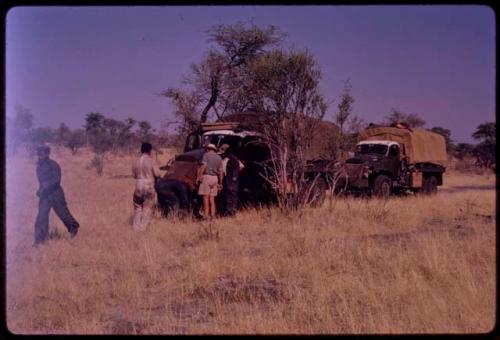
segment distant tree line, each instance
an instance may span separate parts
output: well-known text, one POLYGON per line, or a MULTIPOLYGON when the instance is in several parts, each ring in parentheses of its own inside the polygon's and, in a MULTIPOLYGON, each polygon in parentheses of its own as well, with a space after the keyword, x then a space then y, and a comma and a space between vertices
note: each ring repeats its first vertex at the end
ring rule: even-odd
MULTIPOLYGON (((457 143, 452 139, 450 130, 443 127, 437 126, 427 129, 443 136, 446 142, 447 154, 460 160, 471 159, 475 159, 475 165, 482 167, 490 168, 495 165, 496 155, 496 122, 485 122, 478 125, 472 137, 479 142, 476 145, 468 143, 457 143)), ((337 146, 340 151, 339 155, 346 152, 354 150, 357 140, 357 136, 360 131, 370 125, 357 116, 352 116, 352 105, 355 101, 350 92, 351 86, 347 81, 345 86, 338 105, 338 110, 335 116, 335 121, 339 125, 341 132, 340 139, 337 146)), ((415 113, 406 113, 398 109, 392 108, 390 113, 385 116, 382 121, 377 124, 370 124, 378 126, 390 126, 398 123, 402 123, 411 128, 425 128, 426 121, 415 113)))
MULTIPOLYGON (((476 145, 468 143, 456 143, 451 137, 451 131, 446 128, 437 126, 430 129, 429 130, 442 135, 445 139, 446 143, 447 153, 451 156, 461 160, 468 158, 474 159, 477 166, 489 168, 496 166, 496 122, 485 122, 476 126, 476 130, 471 136, 479 142, 476 145)), ((381 124, 386 125, 390 125, 399 122, 404 123, 411 128, 425 128, 426 122, 416 114, 408 114, 396 109, 392 109, 392 112, 386 116, 381 124)))
POLYGON ((96 155, 91 163, 101 175, 104 162, 104 156, 108 153, 128 153, 137 152, 142 142, 150 142, 158 149, 163 147, 178 146, 179 140, 175 134, 169 134, 164 130, 156 131, 147 120, 138 121, 130 117, 124 120, 119 120, 107 117, 103 114, 98 112, 91 112, 86 115, 83 128, 71 129, 63 122, 56 128, 34 126, 34 118, 29 109, 22 106, 16 106, 14 118, 7 117, 7 155, 15 155, 18 150, 23 147, 27 149, 30 154, 34 154, 35 149, 39 145, 47 143, 64 147, 70 150, 74 156, 83 147, 87 147, 96 155))

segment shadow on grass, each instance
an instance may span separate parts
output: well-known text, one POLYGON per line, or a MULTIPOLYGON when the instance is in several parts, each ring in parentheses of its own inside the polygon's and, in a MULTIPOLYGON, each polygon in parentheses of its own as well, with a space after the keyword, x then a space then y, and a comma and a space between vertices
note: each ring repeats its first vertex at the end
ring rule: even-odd
POLYGON ((478 190, 495 190, 495 185, 494 185, 488 184, 490 185, 473 185, 459 186, 455 186, 448 188, 439 188, 438 192, 449 193, 453 193, 469 191, 478 190))

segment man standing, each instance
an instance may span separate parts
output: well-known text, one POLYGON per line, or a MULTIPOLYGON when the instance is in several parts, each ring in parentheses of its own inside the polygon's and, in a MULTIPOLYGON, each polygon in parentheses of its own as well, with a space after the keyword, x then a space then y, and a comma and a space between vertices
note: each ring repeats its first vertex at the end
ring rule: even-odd
POLYGON ((35 238, 34 245, 36 246, 45 242, 48 236, 49 209, 53 208, 56 214, 62 221, 73 238, 78 233, 79 224, 71 214, 67 206, 63 190, 60 185, 61 179, 61 169, 57 162, 49 158, 50 152, 50 147, 46 146, 41 146, 36 149, 38 158, 36 173, 40 185, 36 194, 39 198, 39 209, 35 224, 35 238))
POLYGON ((232 151, 228 144, 224 144, 220 147, 219 152, 222 156, 223 170, 223 194, 222 192, 223 200, 224 212, 226 215, 233 216, 236 212, 238 206, 239 182, 239 175, 244 166, 232 151))
POLYGON ((200 185, 197 193, 203 197, 204 218, 215 218, 216 214, 215 198, 220 190, 222 189, 222 181, 223 177, 222 168, 222 158, 216 153, 217 149, 214 144, 209 144, 205 147, 206 151, 201 160, 197 173, 197 181, 200 185))
POLYGON ((162 175, 158 166, 151 157, 152 144, 148 143, 143 143, 141 146, 141 157, 135 161, 132 167, 132 171, 133 177, 136 181, 133 198, 134 210, 133 229, 136 231, 141 231, 146 229, 152 218, 152 211, 154 203, 155 187, 154 189, 155 180, 162 175))

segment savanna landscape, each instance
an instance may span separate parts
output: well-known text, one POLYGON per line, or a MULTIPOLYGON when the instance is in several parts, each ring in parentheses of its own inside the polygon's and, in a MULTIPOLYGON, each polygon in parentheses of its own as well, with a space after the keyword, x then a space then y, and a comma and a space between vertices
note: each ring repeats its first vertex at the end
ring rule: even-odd
MULTIPOLYGON (((67 149, 53 148, 51 156, 62 167, 62 182, 69 208, 81 225, 79 234, 72 239, 61 221, 51 212, 49 241, 41 247, 32 247, 37 204, 36 158, 22 153, 6 159, 6 320, 9 331, 16 334, 362 334, 489 333, 495 325, 496 295, 496 208, 495 175, 492 171, 460 172, 450 165, 444 176, 444 184, 434 196, 391 196, 389 200, 330 196, 320 207, 284 214, 276 208, 250 208, 239 211, 235 217, 218 219, 211 226, 194 220, 155 217, 145 232, 134 232, 131 227, 133 180, 130 173, 131 164, 136 155, 107 155, 102 177, 88 167, 93 154, 84 148, 74 155, 67 149)), ((163 165, 176 151, 166 148, 156 159, 163 165)))
POLYGON ((6 326, 12 334, 126 335, 281 334, 303 335, 428 334, 491 334, 496 324, 496 169, 495 14, 489 6, 254 6, 19 6, 9 9, 6 32, 5 179, 5 298, 6 326), (211 183, 227 194, 218 211, 232 213, 232 202, 260 202, 242 207, 233 216, 208 219, 208 208, 198 220, 184 212, 163 217, 158 208, 145 231, 132 228, 134 187, 136 206, 148 206, 154 180, 164 211, 183 204, 196 187, 211 183), (42 241, 46 214, 38 220, 39 245, 34 246, 35 222, 39 206, 64 208, 54 163, 44 163, 37 169, 37 149, 42 160, 46 149, 62 169, 62 185, 69 209, 81 226, 74 238, 51 210, 48 239, 42 241), (168 174, 159 180, 150 160, 140 160, 135 180, 131 168, 140 152, 150 154, 168 174), (219 152, 226 162, 214 154, 205 156, 202 149, 219 152))

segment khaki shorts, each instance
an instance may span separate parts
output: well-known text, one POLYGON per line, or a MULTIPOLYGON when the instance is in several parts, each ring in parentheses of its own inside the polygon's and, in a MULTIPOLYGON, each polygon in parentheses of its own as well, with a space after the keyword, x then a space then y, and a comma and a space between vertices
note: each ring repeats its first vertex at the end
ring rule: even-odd
POLYGON ((208 175, 203 175, 202 180, 199 187, 198 192, 199 195, 208 196, 217 196, 218 190, 218 176, 208 175))

